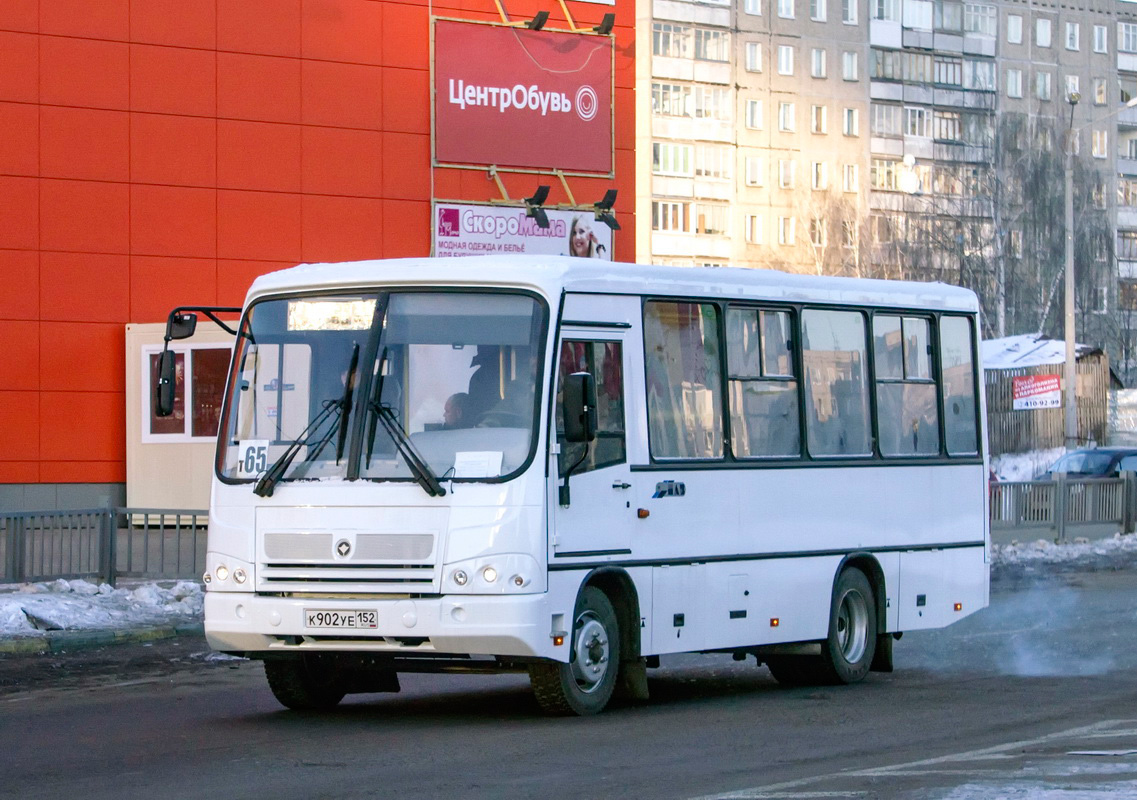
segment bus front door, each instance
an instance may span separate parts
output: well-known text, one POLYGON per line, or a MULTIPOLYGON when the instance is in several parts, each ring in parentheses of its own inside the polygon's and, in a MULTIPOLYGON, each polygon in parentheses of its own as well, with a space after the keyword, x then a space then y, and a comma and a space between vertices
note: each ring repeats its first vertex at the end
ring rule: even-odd
POLYGON ((627 463, 625 409, 625 347, 622 332, 600 335, 595 330, 579 336, 566 329, 559 350, 556 433, 559 452, 555 457, 555 486, 552 490, 554 536, 552 540, 552 559, 607 555, 629 555, 630 521, 637 512, 632 506, 632 476, 627 463), (588 444, 565 442, 561 400, 564 375, 588 371, 593 377, 596 385, 598 420, 596 439, 588 444))

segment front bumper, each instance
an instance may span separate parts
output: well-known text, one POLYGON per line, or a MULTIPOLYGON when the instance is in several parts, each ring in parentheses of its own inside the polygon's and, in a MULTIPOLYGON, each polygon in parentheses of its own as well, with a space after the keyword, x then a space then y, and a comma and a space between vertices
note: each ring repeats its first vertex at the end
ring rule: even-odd
POLYGON ((568 645, 553 646, 554 622, 546 594, 495 596, 468 595, 407 599, 341 599, 265 596, 251 593, 207 592, 205 598, 205 633, 210 646, 219 651, 258 654, 309 651, 342 651, 375 652, 407 657, 438 654, 537 657, 568 661, 568 645), (374 629, 336 629, 305 626, 305 609, 337 611, 376 610, 378 627, 374 629))

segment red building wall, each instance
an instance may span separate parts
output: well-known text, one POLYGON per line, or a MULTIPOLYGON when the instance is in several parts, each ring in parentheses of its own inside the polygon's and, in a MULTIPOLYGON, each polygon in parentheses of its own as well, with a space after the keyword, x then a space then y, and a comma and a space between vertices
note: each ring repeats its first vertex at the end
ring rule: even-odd
MULTIPOLYGON (((0 483, 111 483, 125 481, 124 323, 159 322, 178 304, 239 305, 254 276, 301 262, 427 255, 430 248, 430 197, 441 199, 486 200, 498 194, 485 173, 430 168, 430 16, 497 20, 492 0, 470 0, 453 5, 361 0, 4 0, 0 4, 0 431, 0 483)), ((616 179, 572 179, 578 201, 593 201, 614 185, 620 192, 616 259, 633 258, 634 1, 619 0, 616 7, 570 1, 577 24, 596 24, 605 11, 616 11, 616 179)), ((517 19, 543 8, 553 13, 548 28, 567 28, 557 4, 546 0, 505 3, 517 19)), ((505 178, 512 197, 527 196, 537 184, 536 176, 505 178)), ((555 180, 551 203, 566 201, 555 180)))

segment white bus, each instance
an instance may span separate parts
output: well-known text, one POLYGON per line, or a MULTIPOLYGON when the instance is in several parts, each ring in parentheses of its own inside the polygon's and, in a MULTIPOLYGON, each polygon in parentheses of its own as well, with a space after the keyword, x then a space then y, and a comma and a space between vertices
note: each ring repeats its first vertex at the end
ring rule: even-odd
MULTIPOLYGON (((331 708, 347 693, 399 690, 398 672, 528 671, 539 705, 550 714, 595 714, 616 694, 645 699, 648 673, 662 655, 689 652, 753 655, 783 684, 854 683, 871 670, 892 670, 892 642, 905 631, 945 626, 987 605, 989 590, 989 538, 976 297, 947 285, 812 277, 762 270, 665 268, 548 257, 484 257, 305 265, 257 278, 241 314, 219 435, 209 521, 204 629, 215 650, 261 659, 278 701, 294 709, 331 708)), ((167 338, 192 334, 194 312, 172 312, 167 338)))

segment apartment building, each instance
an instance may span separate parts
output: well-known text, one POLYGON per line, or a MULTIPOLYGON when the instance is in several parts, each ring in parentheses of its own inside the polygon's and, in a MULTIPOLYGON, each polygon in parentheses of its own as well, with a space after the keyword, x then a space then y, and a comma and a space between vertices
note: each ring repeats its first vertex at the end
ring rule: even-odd
POLYGON ((1137 5, 1110 0, 1070 3, 931 0, 739 0, 733 3, 656 0, 639 20, 640 49, 640 135, 637 164, 641 220, 637 258, 668 264, 730 264, 836 274, 940 280, 973 287, 984 301, 986 336, 1061 328, 1063 252, 1062 209, 1066 142, 1072 150, 1079 337, 1107 347, 1117 360, 1127 346, 1125 318, 1132 310, 1137 328, 1137 111, 1122 104, 1137 94, 1137 5))

